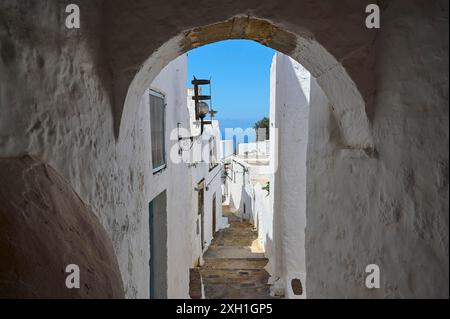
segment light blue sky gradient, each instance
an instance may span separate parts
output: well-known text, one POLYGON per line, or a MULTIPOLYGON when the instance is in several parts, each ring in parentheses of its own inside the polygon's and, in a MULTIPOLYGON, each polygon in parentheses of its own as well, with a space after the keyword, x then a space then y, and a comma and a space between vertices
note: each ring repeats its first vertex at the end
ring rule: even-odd
POLYGON ((211 79, 212 87, 213 108, 219 111, 216 117, 220 122, 222 133, 225 127, 240 127, 244 129, 248 127, 253 127, 254 123, 265 116, 269 117, 270 79, 270 65, 275 51, 252 41, 246 40, 228 40, 211 44, 189 51, 188 56, 188 87, 192 87, 191 81, 194 75, 198 78, 211 79))

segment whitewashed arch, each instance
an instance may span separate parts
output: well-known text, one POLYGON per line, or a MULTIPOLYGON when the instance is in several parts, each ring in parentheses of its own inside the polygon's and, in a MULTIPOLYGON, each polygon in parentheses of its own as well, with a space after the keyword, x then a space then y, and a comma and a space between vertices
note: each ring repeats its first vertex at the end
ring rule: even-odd
MULTIPOLYGON (((354 149, 362 149, 368 152, 373 152, 373 143, 371 135, 369 121, 366 113, 364 100, 356 85, 344 68, 323 46, 307 34, 298 35, 282 29, 278 27, 270 21, 248 16, 237 16, 230 19, 185 31, 167 41, 146 60, 129 85, 122 111, 116 114, 120 119, 119 141, 130 133, 139 102, 144 91, 167 64, 180 55, 194 48, 211 43, 229 39, 245 39, 255 41, 288 55, 303 65, 317 80, 330 102, 340 127, 343 147, 354 149)), ((120 103, 120 98, 116 99, 116 103, 120 103)))

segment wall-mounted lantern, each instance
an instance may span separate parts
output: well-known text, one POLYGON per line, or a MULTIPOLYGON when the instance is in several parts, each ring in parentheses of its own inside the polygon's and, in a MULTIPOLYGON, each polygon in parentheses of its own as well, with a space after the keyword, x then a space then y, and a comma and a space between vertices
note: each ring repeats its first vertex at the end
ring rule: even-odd
POLYGON ((202 101, 200 102, 198 102, 196 107, 198 110, 198 115, 200 119, 204 119, 209 112, 209 105, 206 103, 202 101))
POLYGON ((218 111, 212 109, 211 86, 211 80, 203 79, 197 79, 194 75, 194 78, 191 83, 194 85, 194 95, 192 98, 195 102, 195 112, 196 120, 201 120, 201 134, 203 134, 204 125, 212 124, 212 119, 218 111), (200 95, 199 87, 202 85, 209 85, 209 91, 210 95, 200 95), (211 116, 211 120, 207 121, 206 122, 205 118, 209 113, 211 116), (209 101, 210 105, 203 101, 209 101), (211 104, 211 109, 210 107, 211 104))

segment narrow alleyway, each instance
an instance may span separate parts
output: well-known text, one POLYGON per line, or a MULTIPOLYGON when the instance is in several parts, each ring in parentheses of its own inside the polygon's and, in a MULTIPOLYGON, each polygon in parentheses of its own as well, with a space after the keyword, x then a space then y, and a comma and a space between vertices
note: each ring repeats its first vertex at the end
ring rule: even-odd
POLYGON ((204 255, 205 263, 200 269, 204 286, 205 298, 270 298, 268 282, 269 274, 263 269, 268 261, 264 256, 264 254, 257 242, 257 232, 249 222, 240 220, 237 216, 229 212, 228 207, 224 206, 223 213, 229 220, 230 227, 217 232, 208 250, 204 255))

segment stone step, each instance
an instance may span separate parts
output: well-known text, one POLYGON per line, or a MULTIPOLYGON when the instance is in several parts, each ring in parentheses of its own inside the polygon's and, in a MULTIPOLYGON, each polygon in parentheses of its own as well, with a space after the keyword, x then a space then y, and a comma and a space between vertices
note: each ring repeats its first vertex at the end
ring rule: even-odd
POLYGON ((204 259, 213 258, 242 258, 261 259, 265 259, 264 253, 253 253, 249 248, 229 247, 214 247, 214 249, 209 249, 204 255, 204 259))
POLYGON ((230 299, 266 299, 271 298, 270 293, 270 289, 268 285, 257 287, 246 287, 241 285, 227 284, 221 285, 204 285, 205 293, 209 298, 216 299, 230 299))
POLYGON ((213 249, 220 249, 226 247, 237 249, 239 248, 244 249, 250 249, 253 243, 249 242, 241 243, 242 244, 236 243, 231 243, 227 241, 223 241, 225 242, 219 242, 213 243, 209 246, 213 249))
POLYGON ((253 225, 246 221, 242 221, 236 216, 232 214, 228 218, 230 227, 219 231, 214 234, 214 238, 203 258, 205 262, 200 271, 206 298, 271 298, 269 286, 267 283, 270 276, 264 269, 268 261, 263 252, 257 240, 258 234, 253 225))
POLYGON ((201 299, 202 297, 202 288, 201 277, 200 268, 196 267, 197 268, 191 268, 190 271, 190 283, 189 287, 190 289, 189 294, 191 299, 201 299))
POLYGON ((263 285, 267 284, 269 277, 268 273, 262 269, 250 270, 239 270, 217 269, 202 269, 201 272, 202 279, 204 284, 239 284, 243 287, 254 287, 263 285))
POLYGON ((250 269, 263 269, 267 265, 268 261, 266 258, 231 258, 227 259, 219 258, 209 258, 202 268, 225 269, 243 269, 241 270, 250 269))

